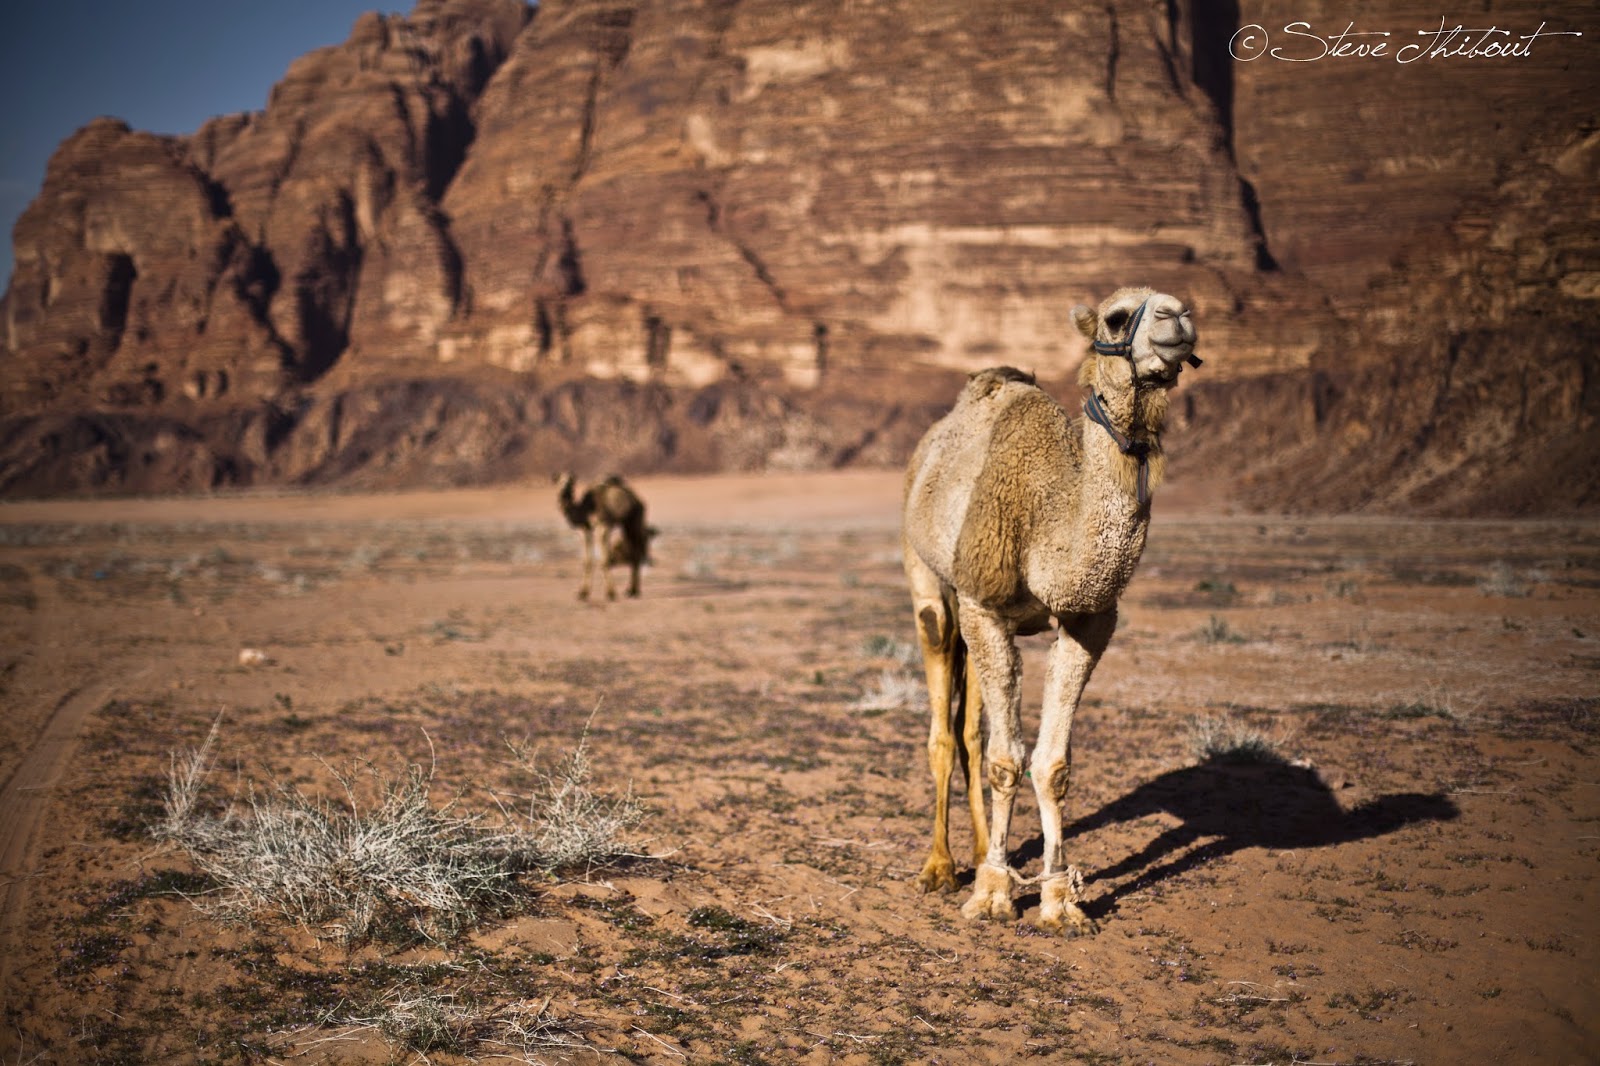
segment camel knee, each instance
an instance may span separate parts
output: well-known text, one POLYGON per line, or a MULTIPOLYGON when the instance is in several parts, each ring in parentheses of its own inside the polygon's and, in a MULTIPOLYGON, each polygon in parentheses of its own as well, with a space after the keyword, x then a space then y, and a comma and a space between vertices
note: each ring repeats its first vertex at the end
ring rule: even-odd
POLYGON ((1021 773, 1016 762, 1003 758, 990 760, 987 774, 990 787, 1000 797, 1009 797, 1016 792, 1021 773))
POLYGON ((1058 805, 1064 803, 1070 787, 1071 771, 1070 763, 1065 760, 1057 760, 1047 766, 1033 766, 1033 776, 1038 790, 1044 797, 1058 805))
POLYGON ((919 610, 917 616, 919 632, 925 648, 932 649, 943 649, 950 643, 954 635, 947 612, 934 605, 928 605, 919 610))

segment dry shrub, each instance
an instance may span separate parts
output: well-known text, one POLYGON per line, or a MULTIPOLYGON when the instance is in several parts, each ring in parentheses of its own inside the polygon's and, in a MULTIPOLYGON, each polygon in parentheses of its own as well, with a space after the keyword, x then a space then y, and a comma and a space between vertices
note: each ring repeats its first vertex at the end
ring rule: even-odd
POLYGON ((899 671, 884 669, 880 674, 875 687, 864 693, 853 705, 856 710, 877 712, 900 710, 920 710, 926 708, 926 692, 924 684, 920 679, 899 671))
POLYGON ((1224 715, 1219 717, 1203 716, 1192 718, 1189 725, 1188 746, 1193 757, 1202 762, 1253 763, 1283 763, 1288 761, 1278 750, 1276 745, 1267 735, 1245 722, 1224 715))
POLYGON ((218 887, 206 908, 222 919, 247 920, 261 915, 283 918, 350 945, 368 938, 376 926, 401 924, 432 940, 451 936, 514 899, 521 874, 600 868, 637 854, 626 835, 642 821, 645 809, 634 796, 603 797, 588 788, 591 770, 583 744, 552 773, 535 773, 536 788, 513 807, 499 802, 497 816, 458 812, 459 797, 438 805, 433 799, 434 768, 412 765, 396 777, 369 765, 349 774, 332 771, 342 793, 336 797, 315 796, 283 783, 246 787, 243 797, 207 808, 204 798, 219 726, 215 725, 201 747, 173 757, 163 815, 152 830, 156 838, 179 847, 218 887))

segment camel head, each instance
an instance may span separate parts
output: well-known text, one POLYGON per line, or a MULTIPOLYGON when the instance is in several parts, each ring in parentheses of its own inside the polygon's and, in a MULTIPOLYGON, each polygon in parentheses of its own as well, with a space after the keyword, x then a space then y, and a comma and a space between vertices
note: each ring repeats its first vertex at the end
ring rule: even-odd
MULTIPOLYGON (((1122 357, 1131 371, 1132 380, 1123 384, 1151 383, 1166 388, 1176 383, 1184 361, 1197 368, 1201 361, 1193 355, 1197 336, 1190 309, 1176 297, 1146 288, 1122 288, 1103 301, 1096 310, 1080 305, 1071 312, 1074 324, 1091 342, 1096 356, 1122 357)), ((1083 376, 1101 377, 1087 365, 1083 376)), ((1090 364, 1102 361, 1091 357, 1090 364)))

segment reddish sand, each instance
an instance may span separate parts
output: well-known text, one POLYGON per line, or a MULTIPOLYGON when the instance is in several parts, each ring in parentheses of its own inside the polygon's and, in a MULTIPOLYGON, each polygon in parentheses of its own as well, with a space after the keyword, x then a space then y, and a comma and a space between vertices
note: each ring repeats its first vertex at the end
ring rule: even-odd
MULTIPOLYGON (((1600 524, 1255 518, 1226 514, 1202 486, 1175 486, 1158 498, 1150 545, 1075 731, 1071 844, 1100 933, 1069 941, 1036 931, 1037 894, 1022 890, 1019 924, 969 925, 957 896, 921 897, 914 887, 931 823, 922 698, 869 700, 918 673, 897 545, 898 473, 650 479, 638 484, 661 531, 640 601, 576 603, 577 538, 559 524, 552 486, 366 496, 261 496, 0 505, 0 858, 3 875, 3 1062, 422 1061, 420 1053, 348 1021, 398 988, 424 988, 497 1017, 538 1004, 584 1047, 525 1055, 537 1061, 754 1062, 1575 1063, 1600 1061, 1595 875, 1600 854, 1600 524), (505 740, 558 756, 587 736, 598 789, 632 789, 651 806, 641 831, 657 858, 563 882, 528 883, 522 905, 441 946, 378 940, 349 950, 269 919, 229 926, 203 914, 205 881, 147 835, 172 752, 197 743, 221 713, 219 794, 273 779, 319 794, 357 757, 390 774, 432 761, 438 796, 487 810, 487 790, 517 787, 505 740), (1202 717, 1255 728, 1283 758, 1249 765, 1198 761, 1192 739, 1202 717)), ((1038 818, 1025 788, 1011 844, 1025 874, 1038 870, 1038 818)), ((461 1049, 426 1049, 427 1062, 492 1061, 487 1022, 461 1049)), ((1036 720, 1044 638, 1025 642, 1025 720, 1036 720)), ((970 830, 953 832, 965 882, 970 830)))

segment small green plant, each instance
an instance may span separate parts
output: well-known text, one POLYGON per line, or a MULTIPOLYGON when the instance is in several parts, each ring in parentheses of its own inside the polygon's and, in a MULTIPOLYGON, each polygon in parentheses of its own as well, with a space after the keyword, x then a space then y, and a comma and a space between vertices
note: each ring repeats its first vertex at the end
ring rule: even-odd
POLYGON ((1195 633, 1195 638, 1205 644, 1212 645, 1223 643, 1245 643, 1246 637, 1231 628, 1226 620, 1214 614, 1195 633))
POLYGON ((453 611, 446 619, 433 621, 430 631, 436 642, 445 642, 449 641, 470 643, 482 641, 485 635, 480 631, 475 631, 466 620, 464 614, 459 611, 453 611))
POLYGON ((1238 588, 1230 581, 1208 578, 1200 581, 1196 584, 1194 590, 1208 599, 1212 605, 1225 606, 1235 603, 1239 598, 1238 588))
POLYGON ((921 652, 915 643, 882 634, 876 634, 863 642, 861 652, 865 657, 877 659, 888 659, 908 666, 920 664, 921 652))
POLYGON ((1380 713, 1380 717, 1396 720, 1417 719, 1432 717, 1448 718, 1449 716, 1444 710, 1422 701, 1414 701, 1407 703, 1393 705, 1386 710, 1380 713))
POLYGON ((1361 600, 1361 587, 1358 581, 1353 578, 1341 577, 1325 579, 1324 586, 1329 595, 1335 598, 1356 601, 1361 600))
POLYGON ((1426 692, 1420 697, 1392 705, 1379 713, 1379 717, 1394 720, 1415 720, 1429 718, 1437 718, 1460 724, 1468 723, 1475 712, 1471 709, 1459 708, 1455 696, 1441 683, 1430 683, 1426 692))

